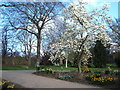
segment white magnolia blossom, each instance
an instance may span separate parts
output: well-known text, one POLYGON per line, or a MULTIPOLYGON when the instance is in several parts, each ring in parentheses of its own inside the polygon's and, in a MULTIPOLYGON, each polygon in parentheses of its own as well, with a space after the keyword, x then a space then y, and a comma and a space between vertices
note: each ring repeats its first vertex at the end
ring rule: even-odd
POLYGON ((88 62, 87 61, 92 55, 89 49, 94 46, 94 42, 97 40, 102 40, 102 42, 105 46, 107 45, 109 41, 109 37, 106 33, 106 32, 104 31, 108 29, 106 24, 105 23, 106 21, 110 23, 111 23, 111 18, 107 16, 106 10, 107 12, 108 10, 108 6, 106 5, 105 4, 101 10, 95 9, 91 11, 87 11, 85 5, 87 4, 84 2, 80 1, 79 4, 75 4, 71 3, 69 7, 64 9, 63 11, 64 17, 65 15, 65 20, 67 29, 66 30, 62 36, 60 42, 54 44, 50 47, 54 50, 53 51, 51 54, 50 60, 53 61, 57 59, 55 58, 62 58, 63 60, 63 57, 67 59, 69 54, 72 52, 79 52, 79 53, 83 52, 82 58, 80 59, 84 62, 88 62), (62 53, 65 52, 65 54, 62 53), (57 55, 52 55, 55 54, 57 55))

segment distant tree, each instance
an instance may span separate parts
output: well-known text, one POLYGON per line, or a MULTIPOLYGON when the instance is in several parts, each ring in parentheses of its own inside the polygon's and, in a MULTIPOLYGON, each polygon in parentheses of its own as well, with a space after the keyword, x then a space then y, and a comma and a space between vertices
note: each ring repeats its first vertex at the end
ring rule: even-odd
POLYGON ((93 59, 93 63, 95 67, 105 67, 106 65, 106 57, 107 51, 106 53, 106 48, 99 39, 98 41, 97 39, 96 44, 94 48, 94 54, 93 59))
POLYGON ((42 56, 41 63, 43 65, 53 65, 51 61, 49 60, 50 56, 50 53, 48 52, 44 52, 44 55, 42 56))
POLYGON ((120 18, 116 18, 118 19, 113 20, 112 24, 109 24, 110 29, 111 27, 112 32, 109 32, 109 34, 111 37, 113 41, 113 42, 118 43, 119 47, 120 45, 120 18))
POLYGON ((14 55, 15 57, 20 56, 20 52, 16 50, 14 53, 14 55))
POLYGON ((2 63, 4 64, 5 63, 4 60, 7 55, 8 42, 8 32, 7 27, 4 27, 4 29, 2 29, 2 63))
POLYGON ((115 58, 115 62, 119 68, 120 66, 120 51, 118 52, 117 52, 114 54, 115 58))
POLYGON ((36 41, 37 41, 34 35, 31 34, 26 31, 20 31, 17 35, 17 39, 18 39, 20 43, 18 44, 21 44, 21 51, 25 56, 25 60, 27 60, 29 65, 31 65, 31 62, 32 52, 37 46, 36 45, 36 41))
POLYGON ((6 57, 11 56, 11 53, 8 52, 11 52, 12 47, 13 49, 13 44, 15 43, 11 43, 11 41, 14 37, 11 33, 10 29, 9 31, 9 26, 7 22, 6 25, 7 26, 2 27, 2 39, 1 37, 2 41, 1 39, 2 43, 2 49, 1 47, 2 51, 2 63, 5 64, 5 61, 6 57))
POLYGON ((2 49, 1 47, 2 51, 1 49, 2 53, 2 63, 5 64, 7 60, 6 61, 6 57, 10 57, 8 56, 13 57, 14 56, 14 52, 17 50, 15 50, 17 47, 18 43, 15 39, 16 33, 13 34, 13 31, 12 31, 10 23, 8 21, 8 17, 4 14, 6 14, 4 9, 3 6, 6 7, 13 7, 14 5, 11 6, 2 4, 1 6, 0 4, 1 9, 0 14, 1 14, 0 19, 1 17, 1 27, 2 39, 1 37, 2 41, 1 39, 2 43, 2 49))

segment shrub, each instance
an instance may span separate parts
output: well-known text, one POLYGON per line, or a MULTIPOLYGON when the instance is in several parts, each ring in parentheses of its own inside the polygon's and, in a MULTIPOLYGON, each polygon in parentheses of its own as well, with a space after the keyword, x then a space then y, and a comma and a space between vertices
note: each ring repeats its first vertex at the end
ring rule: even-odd
POLYGON ((69 79, 73 78, 75 76, 66 74, 62 76, 57 77, 62 80, 69 79))
POLYGON ((41 65, 53 65, 51 61, 49 60, 50 56, 50 53, 48 52, 44 52, 44 56, 42 56, 41 63, 41 65))
POLYGON ((119 70, 113 70, 115 71, 111 72, 112 74, 120 76, 120 74, 119 70))
POLYGON ((109 70, 105 70, 105 74, 110 74, 110 71, 109 70))
POLYGON ((93 73, 97 74, 101 74, 101 72, 100 71, 96 71, 93 73))
POLYGON ((115 58, 115 62, 119 68, 120 66, 120 51, 118 52, 117 52, 114 54, 115 58))
POLYGON ((89 62, 88 67, 93 68, 95 67, 94 64, 90 63, 89 62))

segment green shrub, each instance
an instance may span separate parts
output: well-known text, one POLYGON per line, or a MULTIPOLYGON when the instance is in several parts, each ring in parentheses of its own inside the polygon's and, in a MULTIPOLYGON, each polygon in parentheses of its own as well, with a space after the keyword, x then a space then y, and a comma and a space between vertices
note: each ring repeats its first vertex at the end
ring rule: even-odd
POLYGON ((69 79, 73 78, 75 76, 66 74, 62 76, 57 77, 62 80, 69 79))
POLYGON ((97 74, 101 74, 101 72, 100 71, 96 71, 93 73, 97 74))
POLYGON ((120 51, 118 52, 117 52, 114 54, 115 58, 115 62, 119 68, 120 66, 120 51))
POLYGON ((115 70, 110 73, 116 75, 120 76, 120 74, 119 70, 115 70))
POLYGON ((88 63, 88 67, 90 68, 94 68, 95 67, 94 64, 90 63, 88 63))
POLYGON ((96 68, 106 67, 106 63, 107 55, 106 47, 102 44, 100 40, 98 40, 97 39, 96 44, 94 48, 93 59, 93 63, 96 68))
POLYGON ((105 74, 110 74, 110 71, 109 70, 105 70, 105 74))

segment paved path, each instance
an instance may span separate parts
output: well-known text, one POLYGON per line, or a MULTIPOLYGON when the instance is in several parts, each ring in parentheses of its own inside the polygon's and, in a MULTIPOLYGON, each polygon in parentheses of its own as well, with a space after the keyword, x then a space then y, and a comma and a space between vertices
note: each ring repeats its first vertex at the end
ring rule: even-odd
POLYGON ((0 72, 2 72, 2 78, 8 80, 12 81, 13 82, 21 85, 27 88, 98 88, 98 87, 86 85, 77 83, 70 82, 54 79, 41 76, 38 76, 31 73, 35 71, 27 71, 23 70, 25 71, 1 71, 0 72))

